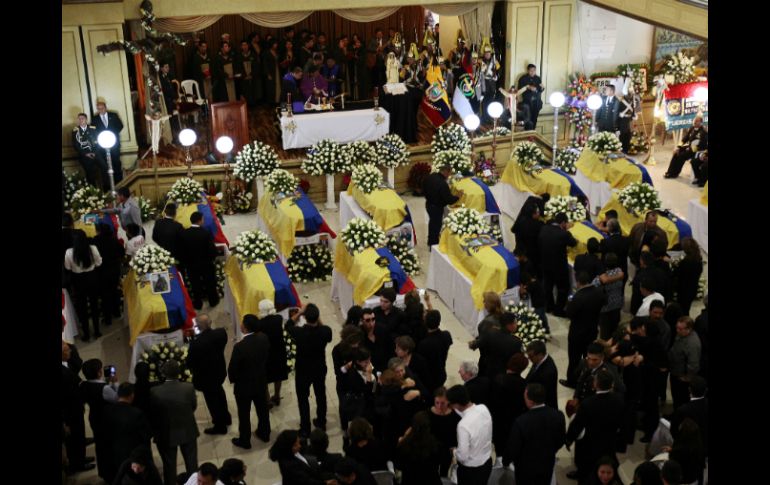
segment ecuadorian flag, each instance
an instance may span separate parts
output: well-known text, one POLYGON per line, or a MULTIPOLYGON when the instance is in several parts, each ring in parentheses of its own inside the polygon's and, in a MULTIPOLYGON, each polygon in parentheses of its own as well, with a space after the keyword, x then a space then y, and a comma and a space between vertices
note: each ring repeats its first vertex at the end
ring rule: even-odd
MULTIPOLYGON (((112 228, 117 239, 118 236, 118 228, 120 227, 119 220, 116 214, 103 214, 97 219, 96 223, 102 223, 106 224, 112 228)), ((92 238, 97 235, 96 224, 86 224, 82 219, 74 222, 74 228, 82 230, 85 232, 88 238, 92 238)), ((88 214, 87 216, 93 216, 92 214, 88 214)))
POLYGON ((214 210, 210 203, 206 202, 205 203, 189 204, 178 207, 175 220, 181 224, 185 229, 191 227, 190 216, 196 211, 203 214, 203 222, 202 227, 209 231, 212 235, 215 243, 226 244, 229 248, 229 243, 223 232, 218 218, 217 218, 214 210))
POLYGON ((225 273, 229 287, 232 293, 239 315, 253 314, 259 315, 259 302, 264 299, 272 300, 278 311, 288 307, 300 306, 300 299, 294 286, 290 280, 286 269, 280 260, 268 263, 247 265, 241 264, 236 256, 231 256, 225 266, 225 273))

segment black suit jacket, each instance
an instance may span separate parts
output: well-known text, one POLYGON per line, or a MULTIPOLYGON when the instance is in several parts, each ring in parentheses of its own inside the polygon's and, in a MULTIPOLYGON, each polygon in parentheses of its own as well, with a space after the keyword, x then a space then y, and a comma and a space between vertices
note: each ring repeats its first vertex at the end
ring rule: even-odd
POLYGON ((327 326, 320 324, 313 326, 307 324, 299 328, 292 319, 288 319, 285 326, 287 331, 294 339, 296 346, 296 364, 295 369, 297 374, 309 376, 325 375, 327 371, 325 352, 326 345, 332 340, 332 330, 327 326))
POLYGON ((234 386, 234 395, 239 396, 250 397, 264 395, 267 390, 266 363, 270 346, 268 337, 261 333, 253 333, 243 337, 241 341, 234 345, 228 369, 229 380, 234 386))
POLYGON ((82 423, 84 418, 85 407, 79 387, 80 379, 71 369, 61 364, 61 398, 62 420, 67 424, 72 425, 72 423, 82 423))
POLYGON ((481 335, 478 340, 478 347, 480 352, 485 357, 480 362, 479 372, 492 379, 500 374, 505 373, 508 361, 512 355, 518 352, 522 352, 522 344, 521 340, 511 334, 506 329, 487 332, 481 335), (483 363, 484 369, 480 368, 483 363))
POLYGON ((108 124, 105 126, 99 114, 94 112, 91 119, 93 126, 95 126, 97 135, 106 130, 113 132, 116 137, 116 142, 111 150, 114 154, 115 151, 119 152, 120 148, 120 133, 123 128, 123 124, 116 112, 107 112, 108 120, 108 124))
POLYGON ((572 299, 567 305, 565 310, 570 320, 570 325, 568 336, 571 339, 579 339, 582 341, 591 341, 595 340, 598 333, 598 321, 602 306, 605 304, 606 297, 602 289, 591 285, 578 289, 572 299))
POLYGON ((671 421, 671 429, 672 437, 676 440, 679 434, 679 427, 685 418, 690 418, 699 426, 705 454, 708 456, 708 398, 703 398, 694 401, 690 401, 676 410, 671 421))
POLYGON ((180 259, 180 246, 181 236, 184 231, 183 225, 173 219, 165 217, 155 222, 152 234, 152 240, 157 244, 171 253, 175 258, 180 259))
POLYGON ((452 195, 446 180, 441 173, 434 173, 426 177, 423 183, 423 190, 426 200, 426 205, 429 206, 443 207, 454 203, 460 200, 458 196, 452 195))
POLYGON ((464 384, 467 390, 471 401, 475 404, 482 404, 487 405, 489 404, 490 382, 487 377, 480 375, 465 382, 464 384))
POLYGON ((541 228, 538 238, 538 246, 540 250, 541 265, 544 270, 557 271, 568 271, 567 251, 567 247, 573 247, 578 244, 571 233, 554 224, 547 224, 541 228))
POLYGON ((584 463, 590 463, 589 468, 603 455, 614 456, 618 432, 623 423, 624 415, 624 400, 620 394, 613 392, 599 394, 588 397, 578 407, 577 412, 568 429, 566 439, 567 443, 575 442, 580 433, 585 429, 585 434, 583 438, 577 441, 576 457, 587 458, 584 463))
POLYGON ((549 485, 555 462, 555 455, 564 443, 565 435, 565 418, 562 412, 547 406, 531 409, 517 418, 512 426, 507 446, 503 455, 503 464, 506 466, 513 461, 514 465, 517 483, 532 485, 549 485))
POLYGON ((598 256, 587 253, 584 253, 576 256, 573 267, 576 275, 583 270, 588 273, 590 279, 593 280, 598 275, 604 273, 604 266, 598 256))
MULTIPOLYGON (((103 410, 102 423, 102 434, 109 455, 104 459, 108 461, 109 476, 114 476, 122 462, 129 458, 130 454, 136 447, 143 445, 149 448, 152 435, 150 424, 142 410, 127 403, 118 402, 114 404, 107 404, 103 410)), ((102 461, 102 455, 98 459, 102 461)))
POLYGON ((557 396, 558 370, 552 357, 548 355, 537 369, 533 366, 526 377, 527 383, 538 383, 544 386, 546 395, 544 404, 558 410, 557 396))
POLYGON ((279 466, 283 485, 325 485, 323 478, 323 473, 314 457, 307 455, 303 455, 309 463, 307 464, 293 455, 290 459, 279 460, 279 466))
POLYGON ((193 384, 170 379, 161 385, 151 388, 150 395, 151 420, 153 425, 155 439, 161 447, 166 446, 172 447, 195 441, 200 434, 195 419, 195 411, 197 407, 197 398, 193 384))
POLYGON ((615 234, 611 234, 608 238, 601 239, 600 244, 600 250, 603 255, 611 252, 615 254, 618 258, 619 267, 624 271, 624 280, 628 278, 628 257, 630 246, 630 238, 619 233, 615 234))
POLYGON ((225 380, 227 373, 224 352, 227 341, 227 332, 222 328, 206 330, 192 340, 189 345, 187 363, 193 375, 193 384, 196 390, 203 391, 215 390, 221 387, 225 380))
POLYGON ((620 104, 617 98, 613 96, 608 105, 606 96, 602 96, 602 106, 598 109, 596 115, 597 125, 598 131, 609 131, 614 133, 616 130, 620 107, 620 104))
POLYGON ((208 265, 212 265, 217 255, 217 251, 211 233, 202 227, 190 227, 181 232, 180 239, 179 253, 183 263, 187 267, 199 268, 208 265))
POLYGON ((449 349, 452 344, 452 338, 450 332, 438 330, 434 332, 428 333, 422 341, 417 346, 416 353, 422 356, 427 363, 427 368, 429 377, 428 382, 425 383, 431 391, 445 384, 447 378, 446 369, 446 363, 449 349))

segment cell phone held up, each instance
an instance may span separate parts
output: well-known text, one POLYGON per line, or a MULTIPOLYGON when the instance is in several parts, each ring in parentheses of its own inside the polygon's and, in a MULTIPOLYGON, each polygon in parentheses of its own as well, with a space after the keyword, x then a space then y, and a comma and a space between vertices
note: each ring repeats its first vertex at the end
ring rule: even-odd
POLYGON ((117 372, 116 366, 112 365, 106 365, 104 369, 104 378, 109 379, 116 376, 116 370, 117 372))

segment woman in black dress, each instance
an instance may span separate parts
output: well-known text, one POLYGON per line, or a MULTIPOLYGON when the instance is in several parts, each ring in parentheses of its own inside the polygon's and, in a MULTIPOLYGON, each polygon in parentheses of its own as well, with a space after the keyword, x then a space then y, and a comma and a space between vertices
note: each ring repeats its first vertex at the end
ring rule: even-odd
POLYGON ((348 445, 343 448, 347 457, 352 458, 372 472, 376 471, 387 470, 387 463, 386 456, 380 442, 374 438, 373 428, 367 420, 361 417, 357 417, 351 421, 348 431, 350 441, 348 445))
POLYGON ((427 412, 421 411, 414 415, 411 427, 407 429, 404 436, 400 439, 397 447, 395 463, 396 467, 402 471, 401 485, 438 485, 442 484, 439 472, 440 465, 442 458, 440 444, 431 432, 430 424, 431 418, 427 412))
POLYGON ((450 408, 446 395, 446 388, 442 386, 436 389, 434 393, 434 404, 430 409, 430 428, 432 433, 439 443, 440 453, 440 472, 441 476, 447 476, 452 459, 452 454, 450 449, 457 446, 457 425, 461 418, 450 408))
POLYGON ((684 314, 689 316, 691 304, 695 300, 697 293, 700 279, 703 269, 703 262, 698 243, 692 238, 688 237, 683 239, 681 243, 685 256, 674 270, 673 273, 677 295, 676 298, 680 305, 684 314))
POLYGON ((374 400, 373 390, 375 383, 371 361, 371 355, 367 349, 363 348, 353 349, 351 360, 344 364, 345 372, 340 372, 339 391, 341 398, 340 407, 342 428, 347 430, 347 423, 357 417, 364 417, 370 420, 373 416, 374 400))
POLYGON ((267 335, 270 342, 270 346, 267 361, 267 382, 274 384, 274 394, 269 399, 271 407, 280 405, 281 399, 280 393, 282 381, 288 380, 287 353, 283 330, 283 320, 281 316, 275 313, 275 308, 272 300, 264 299, 259 304, 260 319, 258 327, 259 331, 267 335))
POLYGON ((493 381, 490 410, 493 420, 493 441, 496 453, 500 456, 507 445, 509 435, 515 419, 526 411, 524 399, 524 391, 526 387, 526 381, 520 374, 527 368, 529 361, 523 353, 519 352, 510 357, 505 374, 497 375, 493 381))

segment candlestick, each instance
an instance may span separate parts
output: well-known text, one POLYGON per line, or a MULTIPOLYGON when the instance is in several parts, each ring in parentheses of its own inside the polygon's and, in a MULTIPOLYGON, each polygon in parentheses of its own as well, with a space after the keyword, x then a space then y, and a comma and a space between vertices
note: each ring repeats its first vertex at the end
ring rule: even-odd
POLYGON ((287 93, 287 117, 291 117, 293 116, 292 107, 291 93, 287 93))

